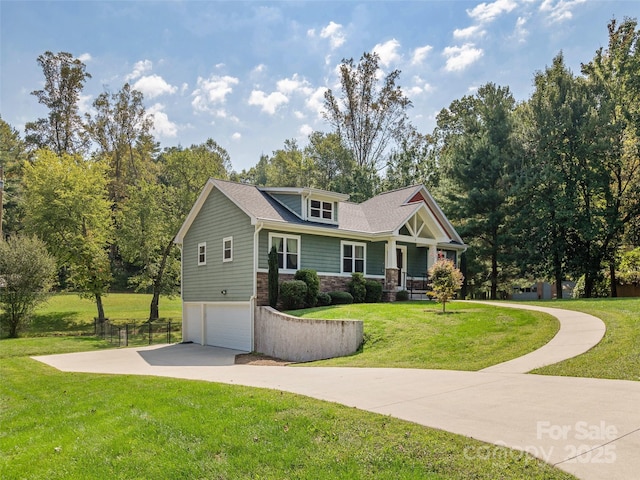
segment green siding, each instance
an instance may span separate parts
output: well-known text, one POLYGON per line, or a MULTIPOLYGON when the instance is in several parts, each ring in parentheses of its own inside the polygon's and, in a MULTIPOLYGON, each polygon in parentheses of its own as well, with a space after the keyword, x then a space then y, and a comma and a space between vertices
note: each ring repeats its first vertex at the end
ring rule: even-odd
POLYGON ((367 264, 366 271, 368 275, 385 275, 385 248, 386 242, 367 242, 367 264))
POLYGON ((253 293, 253 235, 255 230, 250 221, 249 217, 224 195, 213 188, 184 238, 182 257, 183 261, 183 272, 182 285, 184 301, 248 301, 253 293), (222 262, 222 252, 223 238, 233 236, 233 262, 222 262), (197 266, 198 243, 206 242, 207 265, 197 266), (228 295, 222 295, 221 290, 226 290, 228 295))
POLYGON ((302 216, 302 203, 300 195, 288 194, 271 194, 271 196, 286 206, 291 210, 297 214, 298 216, 302 216))
POLYGON ((407 272, 408 276, 421 277, 427 273, 427 259, 428 249, 424 247, 418 247, 414 244, 398 242, 398 245, 406 246, 407 250, 407 272))
MULTIPOLYGON (((283 233, 285 235, 297 235, 301 238, 300 268, 307 269, 313 269, 319 272, 330 273, 340 273, 341 267, 341 240, 352 240, 347 238, 329 237, 318 235, 283 233)), ((384 275, 384 264, 385 242, 363 242, 359 240, 352 241, 367 244, 367 264, 366 269, 368 275, 384 275)), ((268 241, 269 231, 263 229, 259 235, 259 268, 268 270, 268 241)), ((272 233, 282 233, 273 230, 272 233)))

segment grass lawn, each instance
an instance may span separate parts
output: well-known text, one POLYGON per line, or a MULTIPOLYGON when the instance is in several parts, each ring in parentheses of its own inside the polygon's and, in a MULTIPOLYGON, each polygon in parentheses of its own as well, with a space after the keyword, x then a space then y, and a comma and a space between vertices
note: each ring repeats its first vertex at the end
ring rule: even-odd
POLYGON ((31 359, 25 355, 100 348, 106 345, 83 337, 68 338, 51 337, 0 340, 0 374, 0 479, 139 479, 244 478, 280 479, 287 478, 332 479, 338 478, 415 479, 516 479, 565 479, 573 477, 522 453, 480 443, 472 439, 432 429, 384 416, 283 392, 204 382, 155 377, 103 375, 64 373, 31 359), (468 453, 479 451, 486 453, 477 457, 468 453))
MULTIPOLYGON (((97 315, 95 302, 82 298, 75 294, 57 294, 50 297, 46 303, 42 304, 36 309, 30 326, 23 336, 30 335, 73 334, 93 332, 93 319, 97 315)), ((146 294, 131 294, 116 293, 107 295, 103 299, 105 314, 113 323, 141 323, 148 320, 151 296, 146 294)), ((170 298, 161 296, 159 308, 161 318, 177 322, 181 322, 182 310, 181 301, 179 297, 170 298)))
POLYGON ((351 356, 313 362, 305 365, 335 366, 422 368, 468 370, 477 370, 518 357, 534 350, 548 342, 558 330, 559 324, 554 317, 538 312, 508 309, 472 303, 454 302, 447 304, 447 313, 442 315, 439 303, 422 301, 375 304, 358 304, 324 307, 286 312, 293 315, 308 318, 339 319, 363 319, 365 342, 361 352, 351 356))
POLYGON ((552 375, 631 380, 640 381, 640 298, 620 298, 612 299, 558 300, 553 301, 531 302, 542 306, 560 308, 579 311, 591 314, 603 320, 607 329, 604 337, 600 343, 583 355, 552 365, 535 370, 533 373, 552 375))

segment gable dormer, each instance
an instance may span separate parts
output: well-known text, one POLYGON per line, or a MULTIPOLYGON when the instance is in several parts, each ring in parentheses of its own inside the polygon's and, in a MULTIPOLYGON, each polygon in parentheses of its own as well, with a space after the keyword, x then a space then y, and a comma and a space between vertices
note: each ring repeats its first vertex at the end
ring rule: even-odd
POLYGON ((338 225, 339 204, 344 201, 348 200, 349 195, 311 188, 285 187, 280 188, 276 187, 262 187, 260 190, 268 194, 282 205, 301 219, 305 221, 338 225))

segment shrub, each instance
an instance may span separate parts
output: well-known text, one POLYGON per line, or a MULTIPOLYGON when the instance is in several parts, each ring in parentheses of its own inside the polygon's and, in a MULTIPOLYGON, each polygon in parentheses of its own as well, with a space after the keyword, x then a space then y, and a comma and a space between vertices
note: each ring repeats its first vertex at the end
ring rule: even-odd
POLYGON ((396 293, 396 301, 407 301, 409 298, 409 292, 406 290, 401 290, 396 293))
POLYGON ((352 275, 352 280, 348 283, 349 291, 353 297, 353 303, 364 303, 366 296, 366 281, 362 273, 354 272, 352 275))
POLYGON ((316 303, 319 291, 320 283, 318 276, 315 270, 307 269, 301 269, 296 272, 293 279, 302 281, 306 284, 307 288, 307 293, 305 299, 305 303, 306 307, 312 307, 316 305, 316 303))
POLYGON ((373 280, 367 280, 365 286, 366 286, 366 290, 365 303, 379 303, 382 299, 382 294, 383 288, 381 283, 377 281, 373 280))
POLYGON ((331 303, 335 305, 342 304, 350 304, 354 302, 353 296, 348 292, 336 291, 334 292, 330 292, 328 293, 331 299, 331 303))
POLYGON ((276 308, 278 299, 279 283, 278 258, 277 250, 274 244, 268 256, 268 290, 269 304, 272 308, 276 308))
POLYGON ((319 306, 327 306, 331 304, 332 300, 331 296, 328 293, 322 292, 317 295, 317 300, 316 305, 319 306))
POLYGON ((306 283, 300 280, 292 280, 288 281, 284 281, 280 286, 280 298, 283 304, 285 310, 305 308, 305 300, 307 293, 307 287, 306 283))

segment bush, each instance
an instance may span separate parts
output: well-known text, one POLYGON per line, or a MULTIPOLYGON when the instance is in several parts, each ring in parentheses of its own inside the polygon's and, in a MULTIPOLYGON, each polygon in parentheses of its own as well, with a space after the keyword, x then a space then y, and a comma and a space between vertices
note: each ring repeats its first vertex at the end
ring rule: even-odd
POLYGON ((316 305, 319 306, 327 306, 331 304, 332 300, 331 296, 328 293, 322 292, 318 294, 317 299, 316 305))
POLYGON ((401 290, 396 293, 396 301, 407 301, 409 298, 409 292, 406 290, 401 290))
POLYGON ((367 280, 365 286, 366 286, 366 290, 365 303, 377 303, 382 300, 382 296, 383 288, 381 283, 377 281, 373 280, 367 280))
POLYGON ((306 307, 312 307, 316 305, 316 303, 319 291, 320 283, 318 276, 315 270, 307 269, 301 269, 296 272, 293 279, 302 281, 306 284, 307 288, 307 293, 305 299, 305 303, 306 307))
MULTIPOLYGON (((611 285, 610 278, 602 276, 595 279, 594 282, 591 294, 592 298, 604 297, 608 297, 610 294, 611 285)), ((585 294, 585 275, 581 275, 576 282, 573 292, 573 299, 584 298, 585 294)))
POLYGON ((300 280, 291 280, 289 281, 284 281, 280 286, 280 298, 283 304, 284 309, 288 310, 305 308, 305 300, 307 293, 307 286, 305 282, 300 280))
POLYGON ((349 291, 353 297, 353 303, 364 303, 366 296, 366 281, 362 273, 356 272, 352 274, 352 280, 348 283, 349 291))
POLYGON ((352 304, 354 301, 353 296, 348 292, 336 291, 334 292, 329 292, 328 294, 331 299, 331 304, 337 305, 340 304, 352 304))

